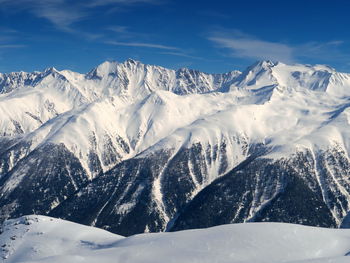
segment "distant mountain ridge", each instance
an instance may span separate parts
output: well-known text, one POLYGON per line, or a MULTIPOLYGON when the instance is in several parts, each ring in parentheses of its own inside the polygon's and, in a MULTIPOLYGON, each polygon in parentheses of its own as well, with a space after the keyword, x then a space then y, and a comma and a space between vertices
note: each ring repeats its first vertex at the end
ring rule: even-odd
POLYGON ((330 227, 339 226, 350 210, 349 112, 350 100, 350 74, 338 72, 324 65, 287 65, 279 62, 263 61, 256 63, 243 72, 235 71, 223 74, 209 74, 187 69, 172 70, 127 59, 124 63, 105 62, 86 74, 50 68, 42 72, 0 74, 0 218, 16 217, 26 214, 41 214, 54 216, 107 229, 118 234, 129 235, 136 233, 204 227, 233 222, 256 221, 278 221, 330 227))

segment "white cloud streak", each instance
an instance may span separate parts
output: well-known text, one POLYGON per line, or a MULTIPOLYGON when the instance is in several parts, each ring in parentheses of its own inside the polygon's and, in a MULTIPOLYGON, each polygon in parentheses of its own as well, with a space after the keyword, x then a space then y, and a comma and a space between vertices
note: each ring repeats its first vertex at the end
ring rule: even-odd
POLYGON ((157 49, 168 50, 177 50, 179 49, 175 47, 158 44, 151 43, 133 42, 129 42, 111 41, 107 41, 106 44, 117 46, 137 47, 153 48, 157 49))
MULTIPOLYGON (((129 7, 138 4, 161 4, 160 0, 15 0, 0 0, 0 11, 19 12, 27 12, 39 18, 43 18, 47 20, 60 30, 65 32, 78 35, 88 40, 104 39, 104 34, 94 34, 77 30, 71 25, 73 24, 87 18, 93 14, 95 9, 102 6, 121 7, 125 6, 129 7)), ((141 41, 130 41, 126 42, 120 41, 103 42, 110 45, 121 46, 151 48, 172 51, 178 51, 179 49, 175 47, 141 41)), ((118 34, 118 38, 147 38, 148 35, 132 32, 126 26, 109 26, 108 30, 118 34)), ((10 45, 7 46, 9 49, 10 45)))
POLYGON ((328 60, 331 61, 338 58, 340 59, 344 58, 344 54, 341 53, 339 47, 345 43, 339 40, 331 41, 323 43, 317 42, 311 42, 295 45, 278 42, 262 40, 252 36, 248 35, 236 30, 232 31, 218 30, 215 32, 211 33, 207 39, 214 43, 218 47, 228 50, 228 55, 233 57, 242 58, 251 58, 259 60, 267 60, 280 61, 288 63, 298 62, 302 58, 308 58, 328 60))
POLYGON ((13 12, 28 12, 35 16, 39 18, 43 18, 49 21, 57 27, 61 29, 67 29, 71 24, 80 20, 87 16, 86 11, 81 8, 77 5, 66 0, 15 0, 17 1, 9 0, 0 0, 0 9, 4 11, 13 12))
POLYGON ((245 58, 250 58, 262 60, 267 59, 279 61, 289 62, 293 61, 293 48, 285 44, 260 40, 252 37, 249 37, 237 34, 235 35, 230 34, 228 35, 221 34, 217 34, 207 38, 218 46, 222 48, 228 49, 230 51, 229 55, 236 57, 245 58))
POLYGON ((71 31, 70 26, 75 23, 87 18, 93 13, 94 8, 98 7, 107 6, 119 7, 136 5, 137 4, 158 4, 160 0, 73 0, 4 0, 0 0, 0 10, 11 13, 12 12, 17 12, 26 11, 37 17, 46 19, 60 29, 64 31, 71 31))
POLYGON ((203 58, 195 56, 189 55, 185 53, 181 52, 174 52, 168 51, 170 52, 166 51, 168 52, 162 52, 158 53, 161 54, 175 56, 187 58, 199 60, 204 60, 203 58))
POLYGON ((131 5, 143 3, 146 4, 158 4, 161 2, 158 0, 93 0, 91 1, 87 1, 87 6, 92 7, 102 6, 111 5, 131 5))
POLYGON ((4 27, 0 27, 0 49, 8 49, 21 48, 26 47, 25 45, 21 44, 14 43, 12 42, 16 42, 17 38, 18 31, 15 30, 10 28, 4 27))
POLYGON ((115 25, 116 26, 111 26, 107 28, 109 30, 116 33, 124 33, 122 34, 127 33, 127 34, 129 33, 128 29, 129 28, 125 26, 121 26, 115 25))
POLYGON ((9 44, 0 44, 0 49, 5 49, 20 48, 24 48, 25 46, 25 45, 9 44))

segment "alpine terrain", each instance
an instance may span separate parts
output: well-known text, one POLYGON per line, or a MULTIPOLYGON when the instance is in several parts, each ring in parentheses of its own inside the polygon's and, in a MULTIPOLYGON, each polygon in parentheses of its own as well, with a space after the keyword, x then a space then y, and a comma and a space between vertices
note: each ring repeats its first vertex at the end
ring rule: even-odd
POLYGON ((47 215, 105 229, 123 236, 146 232, 172 231, 196 228, 204 228, 227 223, 254 222, 283 222, 325 227, 346 227, 350 225, 350 74, 340 73, 329 67, 320 65, 289 65, 267 61, 258 62, 243 72, 235 71, 223 74, 208 74, 188 69, 172 70, 127 59, 124 63, 106 62, 84 75, 67 70, 59 71, 51 67, 43 72, 0 74, 0 221, 29 214, 47 215))
POLYGON ((42 262, 63 263, 69 262, 104 263, 126 262, 131 263, 176 263, 180 262, 187 263, 199 262, 204 263, 218 262, 223 263, 279 263, 283 262, 294 263, 349 263, 350 247, 349 243, 350 235, 350 229, 326 229, 279 223, 257 223, 224 225, 206 229, 180 231, 173 233, 151 233, 125 237, 113 234, 104 230, 77 224, 59 219, 41 216, 26 216, 20 218, 5 221, 0 238, 0 261, 6 263, 38 263, 42 262))

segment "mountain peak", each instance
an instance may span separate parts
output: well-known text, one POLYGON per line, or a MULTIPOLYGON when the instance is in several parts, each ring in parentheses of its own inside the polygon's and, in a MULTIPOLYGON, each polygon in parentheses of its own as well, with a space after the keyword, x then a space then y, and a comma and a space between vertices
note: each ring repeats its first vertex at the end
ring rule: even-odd
POLYGON ((328 65, 317 64, 313 66, 314 69, 320 71, 336 72, 336 70, 328 65))
POLYGON ((188 68, 184 67, 183 68, 179 68, 177 71, 177 72, 190 73, 198 73, 196 74, 200 73, 204 73, 202 72, 201 72, 198 70, 188 68))
POLYGON ((49 67, 44 70, 44 74, 56 73, 59 71, 54 67, 49 67))
POLYGON ((106 76, 113 72, 116 72, 118 64, 120 64, 116 61, 106 61, 102 63, 88 73, 87 72, 87 77, 90 78, 96 78, 101 79, 106 76))
POLYGON ((131 58, 129 58, 123 63, 126 64, 143 64, 139 61, 135 60, 131 58))
POLYGON ((277 66, 277 65, 281 63, 277 61, 266 60, 256 61, 252 66, 248 67, 251 68, 262 68, 266 70, 267 69, 277 66))

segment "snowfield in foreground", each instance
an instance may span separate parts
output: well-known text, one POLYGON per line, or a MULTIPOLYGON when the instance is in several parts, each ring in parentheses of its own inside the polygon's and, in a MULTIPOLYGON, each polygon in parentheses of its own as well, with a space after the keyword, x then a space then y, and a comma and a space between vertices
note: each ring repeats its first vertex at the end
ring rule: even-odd
POLYGON ((206 229, 184 231, 169 233, 158 233, 137 235, 126 238, 98 229, 44 216, 27 216, 5 222, 0 236, 1 260, 6 263, 35 262, 65 263, 70 262, 134 263, 139 262, 146 263, 183 262, 202 262, 228 262, 232 263, 239 262, 267 262, 271 263, 290 262, 314 262, 350 262, 350 238, 350 230, 342 229, 328 229, 280 223, 257 223, 225 225, 206 229))

